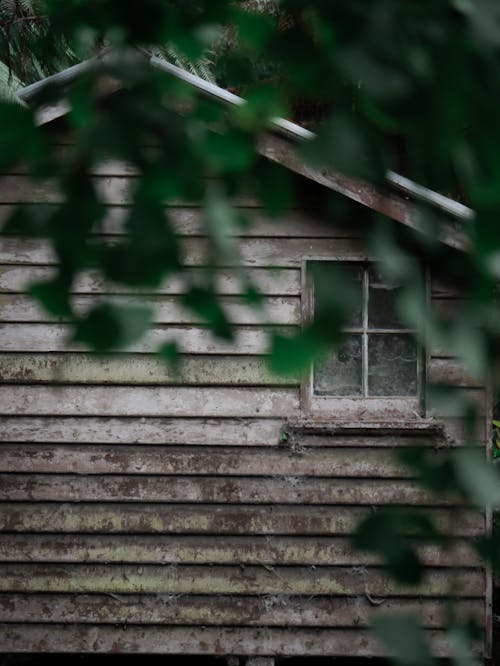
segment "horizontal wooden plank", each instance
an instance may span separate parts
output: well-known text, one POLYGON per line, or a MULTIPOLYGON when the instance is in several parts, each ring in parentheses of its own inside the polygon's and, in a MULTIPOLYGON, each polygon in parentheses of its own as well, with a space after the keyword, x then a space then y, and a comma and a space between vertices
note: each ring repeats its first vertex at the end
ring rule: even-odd
MULTIPOLYGON (((267 297, 259 307, 252 307, 236 297, 221 297, 220 303, 228 319, 232 324, 241 325, 271 324, 282 325, 298 325, 301 321, 300 297, 267 297)), ((106 301, 122 306, 134 306, 139 302, 153 311, 153 321, 157 324, 190 324, 203 323, 202 319, 192 311, 182 306, 180 299, 173 297, 149 296, 141 295, 140 297, 122 296, 109 296, 106 301)), ((0 294, 0 322, 43 322, 58 321, 57 317, 51 316, 31 297, 22 295, 0 294)), ((75 313, 81 316, 90 310, 96 303, 95 296, 73 296, 72 305, 75 313)))
MULTIPOLYGON (((83 504, 3 503, 0 507, 0 531, 6 532, 121 533, 139 534, 154 533, 202 534, 265 535, 316 535, 331 536, 352 534, 362 518, 369 514, 370 509, 361 508, 321 506, 241 505, 219 505, 111 504, 83 504)), ((437 527, 451 536, 465 536, 478 535, 484 531, 484 517, 477 512, 462 510, 458 521, 456 509, 442 509, 426 508, 424 512, 435 520, 437 527)))
POLYGON ((431 275, 430 284, 432 296, 436 298, 459 298, 463 297, 463 293, 457 286, 457 285, 445 280, 434 272, 431 275))
MULTIPOLYGON (((175 342, 181 352, 185 353, 254 355, 268 353, 270 346, 270 331, 264 327, 234 327, 234 341, 228 342, 214 337, 208 329, 200 327, 169 326, 165 327, 158 326, 150 329, 141 341, 129 347, 128 352, 149 353, 157 351, 165 342, 175 342)), ((24 324, 0 324, 0 352, 29 352, 82 351, 84 347, 70 341, 73 332, 67 324, 24 324)))
POLYGON ((0 417, 0 442, 38 442, 42 443, 61 442, 104 444, 176 444, 226 446, 246 446, 279 445, 280 433, 284 423, 283 419, 232 419, 228 418, 214 419, 190 418, 146 418, 124 417, 120 418, 80 417, 25 417, 16 415, 11 417, 0 417))
MULTIPOLYGON (((240 237, 328 238, 359 238, 360 232, 351 226, 336 224, 331 220, 322 220, 320 214, 316 214, 312 211, 296 209, 287 211, 283 216, 277 218, 266 216, 265 212, 259 208, 239 206, 236 211, 249 224, 241 224, 231 229, 232 235, 240 237)), ((207 230, 203 223, 204 210, 201 206, 178 207, 166 206, 165 212, 172 229, 179 235, 186 236, 198 236, 206 234, 207 230)), ((131 208, 123 205, 108 207, 105 217, 99 227, 99 231, 107 235, 124 235, 126 219, 130 213, 131 208)), ((15 205, 0 204, 0 230, 16 207, 15 205)))
MULTIPOLYGON (((293 441, 280 441, 280 433, 290 428, 283 419, 234 419, 166 418, 102 417, 54 417, 0 416, 0 441, 7 442, 73 443, 116 444, 182 444, 220 446, 275 446, 294 447, 293 441)), ((429 438, 417 434, 413 436, 364 434, 356 431, 353 435, 346 432, 332 436, 303 435, 296 444, 300 448, 320 447, 393 448, 401 446, 426 446, 429 438)), ((456 446, 464 441, 464 425, 460 419, 449 419, 444 422, 447 446, 456 446)), ((478 433, 478 440, 484 439, 484 434, 478 433)), ((480 424, 484 431, 484 424, 481 420, 480 424)))
POLYGON ((136 447, 117 445, 96 445, 2 444, 0 448, 0 472, 49 473, 67 473, 75 471, 81 474, 127 474, 142 475, 157 474, 170 475, 293 476, 317 476, 325 478, 406 478, 410 476, 409 469, 395 459, 390 450, 315 448, 299 453, 291 449, 272 447, 247 450, 241 446, 236 449, 232 447, 146 446, 136 447))
POLYGON ((230 594, 241 595, 268 594, 349 596, 368 593, 375 596, 407 596, 434 597, 450 595, 453 590, 458 596, 481 597, 485 592, 485 575, 481 569, 427 569, 425 583, 418 586, 407 586, 396 583, 380 569, 344 567, 244 567, 165 566, 143 565, 138 566, 118 565, 71 565, 45 564, 41 565, 23 564, 0 564, 0 592, 114 593, 193 594, 230 594))
MULTIPOLYGON (((57 204, 64 202, 64 196, 57 187, 57 183, 48 179, 34 179, 25 175, 15 175, 0 177, 0 201, 6 204, 33 203, 57 204)), ((138 183, 138 179, 133 177, 126 176, 122 177, 95 177, 93 180, 97 194, 103 202, 110 205, 120 205, 132 203, 134 190, 138 183)), ((246 197, 242 197, 241 205, 256 206, 251 201, 245 202, 246 197)))
POLYGON ((428 372, 428 379, 431 383, 442 384, 453 386, 479 388, 482 382, 468 373, 458 360, 446 358, 434 358, 429 359, 428 372))
POLYGON ((478 417, 485 416, 487 408, 487 399, 486 390, 482 388, 457 387, 454 391, 449 394, 449 398, 445 398, 442 394, 437 394, 429 393, 426 400, 426 409, 429 416, 441 420, 451 419, 456 420, 462 418, 467 407, 473 407, 477 412, 478 417))
POLYGON ((84 415, 171 416, 195 416, 202 417, 225 416, 283 416, 292 415, 299 408, 298 389, 290 388, 226 388, 212 387, 208 388, 182 387, 56 387, 13 385, 0 386, 0 414, 53 415, 62 414, 80 416, 84 415))
POLYGON ((345 479, 339 480, 313 479, 295 476, 273 478, 219 477, 178 476, 166 479, 158 476, 110 476, 54 475, 0 474, 0 501, 33 501, 146 502, 235 503, 260 504, 264 503, 297 504, 373 505, 377 504, 444 505, 452 503, 449 498, 438 499, 427 493, 415 482, 360 480, 345 479))
POLYGON ((434 314, 444 318, 453 320, 461 316, 469 307, 470 309, 471 301, 463 297, 461 298, 457 296, 447 297, 443 297, 438 295, 432 296, 431 305, 431 309, 434 314))
MULTIPOLYGON (((382 613, 412 613, 420 616, 423 626, 430 628, 446 628, 447 622, 445 602, 437 600, 385 599, 383 609, 375 607, 365 596, 356 599, 340 597, 303 598, 290 596, 240 597, 194 596, 187 597, 162 595, 149 596, 133 595, 111 597, 104 595, 46 595, 0 594, 0 622, 36 622, 43 617, 45 623, 141 624, 178 625, 335 627, 366 627, 376 615, 382 613)), ((484 609, 482 601, 468 600, 459 602, 453 607, 458 616, 462 618, 473 616, 480 625, 483 621, 484 609)))
POLYGON ((273 373, 269 370, 266 358, 261 356, 180 356, 180 368, 174 370, 170 364, 159 358, 142 354, 119 354, 105 357, 88 354, 57 353, 35 354, 0 354, 0 376, 4 383, 50 383, 135 385, 167 385, 171 384, 200 385, 262 385, 298 385, 298 380, 273 373))
MULTIPOLYGON (((271 628, 170 627, 154 626, 149 627, 131 626, 125 630, 121 627, 92 625, 8 624, 0 624, 0 651, 7 653, 92 653, 197 655, 294 656, 344 656, 348 657, 359 656, 368 657, 383 656, 384 652, 374 635, 363 629, 271 628)), ((444 633, 434 630, 430 636, 435 654, 439 656, 449 655, 450 651, 444 633)))
MULTIPOLYGON (((280 296, 300 296, 301 286, 300 269, 283 268, 279 269, 249 268, 243 274, 263 295, 280 296)), ((24 265, 2 265, 0 269, 0 293, 23 293, 34 283, 48 281, 55 277, 56 271, 54 266, 24 265)), ((84 271, 75 281, 72 287, 73 294, 129 293, 134 290, 129 287, 106 281, 102 275, 93 271, 84 271)), ((228 269, 219 269, 217 273, 215 284, 218 293, 225 295, 239 295, 246 289, 239 273, 228 269)), ((167 278, 154 292, 160 294, 181 294, 185 292, 186 288, 185 282, 178 276, 173 275, 167 278)), ((190 279, 196 284, 203 284, 207 278, 206 270, 202 268, 192 268, 189 272, 190 279)), ((151 290, 137 290, 137 293, 150 293, 151 290)))
MULTIPOLYGON (((280 268, 299 268, 305 258, 328 259, 369 259, 367 250, 360 239, 333 239, 265 238, 244 238, 234 242, 239 256, 230 261, 226 262, 225 266, 238 265, 265 268, 275 267, 280 268)), ((0 264, 57 264, 56 258, 48 242, 37 239, 20 239, 8 237, 0 237, 0 264)), ((183 263, 188 266, 203 266, 211 263, 212 254, 207 240, 199 237, 184 237, 179 244, 183 263)), ((101 236, 100 243, 117 244, 116 236, 101 236)))
POLYGON ((459 445, 464 443, 473 444, 484 446, 487 438, 486 429, 486 419, 481 417, 475 420, 475 422, 472 426, 472 432, 473 442, 470 441, 469 428, 470 424, 466 422, 463 418, 457 417, 445 418, 440 419, 444 426, 448 445, 453 446, 459 445))
MULTIPOLYGON (((375 554, 352 549, 349 538, 341 537, 231 536, 226 535, 222 538, 184 535, 167 536, 142 534, 139 539, 136 535, 76 534, 37 534, 0 534, 0 559, 5 562, 93 563, 156 564, 274 565, 305 565, 310 566, 341 565, 381 565, 380 559, 375 554)), ((413 542, 423 563, 435 567, 457 566, 462 567, 477 566, 481 563, 469 540, 449 540, 444 548, 413 542)))

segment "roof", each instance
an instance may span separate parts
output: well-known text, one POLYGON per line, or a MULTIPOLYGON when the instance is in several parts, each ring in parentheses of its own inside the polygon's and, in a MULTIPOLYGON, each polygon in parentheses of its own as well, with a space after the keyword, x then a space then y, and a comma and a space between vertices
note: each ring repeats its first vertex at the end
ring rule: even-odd
MULTIPOLYGON (((440 240, 446 245, 462 251, 469 251, 470 244, 466 234, 455 229, 453 221, 466 223, 474 219, 474 211, 466 206, 392 171, 386 173, 388 188, 383 190, 364 181, 336 172, 316 169, 309 166, 297 156, 294 144, 312 140, 317 136, 309 130, 284 118, 273 118, 270 123, 270 131, 262 136, 258 143, 258 150, 265 157, 327 188, 345 196, 417 231, 423 231, 421 222, 422 210, 415 202, 421 202, 451 217, 453 222, 443 224, 440 240)), ((151 65, 186 83, 200 93, 228 106, 243 106, 246 100, 157 56, 150 56, 134 50, 131 57, 147 59, 151 65)), ((113 61, 114 53, 107 51, 96 57, 78 64, 19 90, 16 95, 28 105, 44 90, 52 86, 65 87, 83 74, 113 61)), ((71 108, 66 100, 53 105, 38 108, 36 119, 38 125, 44 125, 66 115, 71 108)))

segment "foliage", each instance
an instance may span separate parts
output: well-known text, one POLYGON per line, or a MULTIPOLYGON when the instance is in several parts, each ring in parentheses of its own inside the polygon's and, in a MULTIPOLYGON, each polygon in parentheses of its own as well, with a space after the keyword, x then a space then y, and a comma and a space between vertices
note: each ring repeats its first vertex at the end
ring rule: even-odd
MULTIPOLYGON (((75 311, 70 289, 79 275, 90 268, 131 290, 157 287, 164 279, 180 278, 186 286, 184 305, 203 318, 216 334, 229 340, 233 332, 217 297, 216 280, 219 267, 239 264, 234 236, 247 221, 232 205, 236 197, 251 195, 272 215, 279 216, 300 200, 291 175, 278 167, 260 163, 256 148, 257 136, 278 113, 290 118, 298 107, 322 108, 316 137, 299 148, 300 158, 319 169, 334 170, 384 186, 387 169, 403 169, 407 176, 434 189, 461 198, 476 211, 474 219, 463 223, 423 207, 418 220, 422 232, 404 231, 384 218, 336 195, 324 193, 318 202, 328 216, 359 224, 380 260, 382 272, 402 285, 399 303, 400 315, 425 344, 436 344, 461 357, 472 376, 484 382, 496 360, 500 330, 496 287, 500 274, 500 131, 496 101, 500 93, 500 10, 490 0, 422 0, 416 4, 400 0, 351 0, 346 4, 311 0, 284 0, 269 12, 247 12, 244 3, 221 0, 47 0, 38 4, 8 0, 0 4, 0 26, 6 37, 0 57, 19 79, 28 82, 105 44, 108 52, 69 87, 48 86, 33 99, 31 110, 6 102, 0 103, 0 166, 4 171, 23 161, 36 178, 53 178, 63 197, 60 205, 18 208, 7 222, 3 233, 48 239, 59 264, 56 278, 32 288, 32 295, 51 313, 72 321, 75 339, 99 351, 118 348, 136 340, 146 331, 151 313, 136 305, 126 310, 102 299, 84 314, 75 311), (103 157, 125 160, 138 171, 137 185, 123 223, 124 239, 111 246, 96 233, 107 226, 106 211, 90 173, 103 157), (144 50, 206 68, 205 75, 246 94, 247 105, 225 110, 148 64, 144 50), (209 238, 207 270, 203 284, 186 264, 165 202, 187 200, 204 205, 204 228, 209 238), (70 103, 69 123, 76 136, 76 149, 60 157, 36 124, 36 111, 65 97, 70 103), (468 298, 464 307, 445 315, 427 311, 425 278, 418 266, 428 262, 444 282, 460 286, 468 298), (451 230, 464 238, 470 250, 458 253, 438 241, 451 230), (105 87, 110 80, 121 83, 121 91, 106 95, 105 87)), ((316 319, 293 338, 274 334, 270 360, 273 370, 292 374, 305 369, 324 350, 339 339, 349 297, 340 275, 321 276, 325 288, 316 319)), ((474 451, 463 450, 436 464, 422 451, 404 456, 428 489, 436 493, 456 493, 474 505, 499 504, 498 479, 474 451)), ((401 512, 375 515, 362 524, 356 543, 383 556, 395 575, 412 584, 421 578, 421 570, 408 538, 408 528, 423 537, 439 538, 432 523, 401 512)), ((403 664, 431 663, 430 652, 412 618, 377 621, 375 632, 403 664)), ((474 423, 474 405, 461 393, 437 386, 427 398, 474 423)), ((470 663, 467 638, 473 635, 468 625, 453 624, 449 634, 459 663, 470 663)), ((259 303, 258 291, 241 267, 237 267, 248 303, 259 303)), ((498 544, 484 539, 476 548, 498 568, 498 544)), ((166 344, 160 352, 167 359, 175 358, 175 349, 166 344)))

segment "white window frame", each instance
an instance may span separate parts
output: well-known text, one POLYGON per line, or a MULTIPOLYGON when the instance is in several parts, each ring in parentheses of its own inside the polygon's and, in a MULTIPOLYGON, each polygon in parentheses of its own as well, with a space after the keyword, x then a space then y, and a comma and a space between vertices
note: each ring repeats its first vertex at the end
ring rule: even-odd
MULTIPOLYGON (((301 397, 302 411, 305 416, 318 417, 329 420, 344 420, 376 421, 421 419, 425 416, 424 391, 427 366, 427 355, 419 345, 417 351, 417 379, 418 385, 417 396, 401 396, 373 397, 367 396, 351 397, 314 395, 313 365, 301 385, 301 397)), ((314 286, 308 266, 311 262, 325 262, 339 264, 357 264, 366 268, 372 263, 376 266, 374 258, 363 255, 353 255, 346 257, 309 257, 304 260, 302 266, 302 311, 304 323, 311 321, 314 314, 314 286)), ((398 333, 411 333, 412 329, 398 329, 398 333)), ((364 358, 364 368, 363 373, 368 372, 366 358, 364 358)), ((364 313, 365 319, 362 328, 367 328, 366 313, 364 313)), ((363 284, 363 290, 367 290, 367 285, 363 284)), ((366 355, 366 343, 363 347, 366 355)), ((387 329, 386 334, 393 332, 387 329)), ((366 311, 369 306, 366 301, 366 311)), ((382 335, 385 329, 380 329, 382 335)), ((427 302, 429 297, 427 292, 427 302)))

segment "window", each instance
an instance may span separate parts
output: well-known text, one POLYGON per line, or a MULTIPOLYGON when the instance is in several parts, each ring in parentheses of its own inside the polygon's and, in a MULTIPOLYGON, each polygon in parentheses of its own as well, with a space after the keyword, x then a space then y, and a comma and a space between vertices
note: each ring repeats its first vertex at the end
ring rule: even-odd
MULTIPOLYGON (((400 416, 409 417, 417 415, 420 407, 420 397, 422 366, 421 354, 411 330, 404 327, 398 319, 396 308, 397 285, 391 284, 382 278, 376 268, 367 263, 339 263, 342 267, 343 278, 348 280, 357 297, 355 301, 357 305, 350 321, 344 330, 344 338, 338 347, 329 351, 326 357, 312 368, 304 396, 306 405, 311 413, 327 414, 335 418, 354 415, 363 416, 400 416)), ((309 311, 315 312, 318 307, 318 294, 310 277, 308 281, 309 311)))

